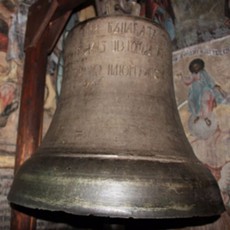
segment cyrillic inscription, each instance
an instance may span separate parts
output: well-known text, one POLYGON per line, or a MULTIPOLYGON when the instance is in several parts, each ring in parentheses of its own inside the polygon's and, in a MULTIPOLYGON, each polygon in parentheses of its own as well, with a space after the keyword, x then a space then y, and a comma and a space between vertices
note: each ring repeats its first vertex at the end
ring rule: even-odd
POLYGON ((134 35, 138 37, 149 36, 147 37, 153 38, 156 34, 156 30, 151 26, 144 25, 136 22, 114 22, 114 21, 108 23, 108 33, 111 34, 129 34, 134 35))
POLYGON ((141 40, 115 40, 113 41, 112 42, 112 51, 119 52, 128 52, 130 53, 143 55, 148 56, 153 56, 153 53, 154 49, 152 45, 153 44, 147 44, 141 40))
POLYGON ((130 77, 138 77, 136 78, 142 77, 146 77, 151 78, 157 80, 164 79, 164 72, 159 72, 161 71, 156 68, 152 67, 145 69, 141 67, 137 66, 130 65, 116 64, 109 64, 107 70, 107 76, 111 76, 130 77))

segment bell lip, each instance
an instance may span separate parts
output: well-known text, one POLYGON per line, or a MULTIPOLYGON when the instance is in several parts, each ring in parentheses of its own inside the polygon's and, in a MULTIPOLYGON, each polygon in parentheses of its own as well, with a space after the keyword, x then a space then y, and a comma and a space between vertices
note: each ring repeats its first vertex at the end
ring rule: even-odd
MULTIPOLYGON (((199 218, 216 217, 220 216, 222 213, 226 211, 226 207, 222 204, 218 209, 213 212, 207 213, 205 212, 201 214, 193 213, 195 214, 185 214, 183 213, 182 215, 178 214, 168 215, 147 214, 143 215, 139 213, 135 214, 136 215, 131 215, 119 213, 111 213, 109 214, 105 212, 97 212, 99 211, 94 209, 76 210, 71 210, 63 208, 45 207, 42 206, 38 208, 36 205, 24 204, 20 202, 9 201, 10 205, 14 207, 15 205, 19 207, 21 207, 27 209, 35 210, 39 212, 43 212, 62 213, 70 214, 71 215, 84 216, 105 217, 112 218, 129 219, 146 220, 157 219, 161 220, 162 219, 186 219, 199 218)), ((6 199, 11 200, 9 197, 6 199)))
POLYGON ((87 228, 90 223, 94 228, 96 223, 109 225, 112 224, 124 226, 130 226, 130 223, 134 228, 131 229, 139 229, 143 228, 143 226, 147 227, 163 229, 168 229, 168 228, 172 229, 176 228, 193 227, 200 226, 213 223, 221 217, 221 213, 213 215, 205 216, 175 217, 168 218, 164 217, 160 218, 153 217, 155 218, 136 218, 130 217, 126 218, 120 217, 114 217, 94 215, 81 215, 73 213, 61 211, 54 211, 42 209, 35 209, 11 203, 12 208, 28 215, 36 218, 40 220, 44 220, 53 222, 58 223, 70 224, 75 226, 77 223, 81 223, 81 226, 86 226, 87 228))
POLYGON ((218 209, 218 211, 212 213, 206 214, 208 213, 203 213, 199 215, 198 214, 190 215, 177 215, 179 214, 165 216, 161 215, 135 215, 137 216, 123 215, 116 214, 112 215, 108 215, 108 213, 100 213, 96 210, 86 210, 82 212, 78 211, 72 211, 63 209, 59 209, 51 208, 49 209, 41 207, 42 208, 35 207, 32 205, 28 205, 22 204, 19 202, 9 202, 10 205, 13 209, 18 210, 22 212, 27 214, 31 214, 32 212, 32 216, 38 217, 44 213, 51 213, 54 215, 67 215, 80 217, 85 218, 89 217, 94 218, 100 218, 104 219, 108 218, 112 220, 124 220, 124 221, 128 220, 141 221, 168 220, 168 221, 181 219, 179 220, 192 220, 196 219, 201 221, 204 220, 206 224, 208 220, 218 219, 226 210, 225 206, 224 205, 218 209))

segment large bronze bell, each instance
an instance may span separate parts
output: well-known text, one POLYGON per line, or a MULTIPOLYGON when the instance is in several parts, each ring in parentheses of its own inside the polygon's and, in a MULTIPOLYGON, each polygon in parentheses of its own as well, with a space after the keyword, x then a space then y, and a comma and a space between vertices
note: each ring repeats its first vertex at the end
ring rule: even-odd
POLYGON ((196 158, 184 133, 179 117, 175 100, 172 75, 171 45, 167 33, 162 29, 148 20, 130 16, 110 16, 97 18, 81 23, 72 30, 67 39, 64 57, 64 76, 59 104, 51 125, 38 151, 21 167, 16 176, 8 197, 10 202, 27 207, 45 210, 60 211, 80 215, 88 215, 125 218, 181 218, 217 215, 221 213, 224 209, 217 183, 209 171, 196 158))

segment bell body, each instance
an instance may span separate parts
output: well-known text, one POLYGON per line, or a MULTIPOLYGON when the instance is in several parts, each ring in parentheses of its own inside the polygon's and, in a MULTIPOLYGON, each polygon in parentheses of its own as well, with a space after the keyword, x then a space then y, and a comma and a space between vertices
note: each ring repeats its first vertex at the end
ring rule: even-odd
POLYGON ((182 127, 176 105, 173 85, 172 70, 171 45, 166 32, 151 22, 141 18, 126 16, 112 16, 93 19, 82 23, 72 30, 66 41, 64 59, 64 76, 59 104, 51 125, 39 149, 21 168, 17 174, 9 195, 10 202, 31 208, 58 211, 63 211, 79 215, 89 215, 125 218, 178 218, 200 216, 211 216, 220 214, 224 209, 218 187, 216 182, 210 173, 196 158, 187 140, 182 127))

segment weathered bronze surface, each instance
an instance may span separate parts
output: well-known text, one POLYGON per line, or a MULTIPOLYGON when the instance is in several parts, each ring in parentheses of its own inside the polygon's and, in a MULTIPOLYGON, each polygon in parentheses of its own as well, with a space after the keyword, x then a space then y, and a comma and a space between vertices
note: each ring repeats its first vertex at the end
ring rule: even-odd
POLYGON ((224 209, 217 183, 210 172, 197 160, 184 133, 177 110, 173 86, 172 71, 171 48, 169 39, 165 31, 145 19, 127 16, 111 16, 93 19, 78 25, 70 34, 66 42, 65 55, 64 76, 61 95, 58 107, 50 128, 40 148, 21 168, 17 174, 8 198, 13 203, 31 208, 58 211, 63 211, 79 215, 90 215, 129 218, 181 218, 219 215, 224 209))

